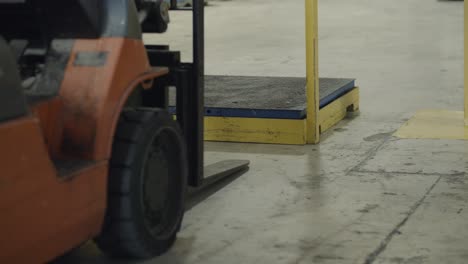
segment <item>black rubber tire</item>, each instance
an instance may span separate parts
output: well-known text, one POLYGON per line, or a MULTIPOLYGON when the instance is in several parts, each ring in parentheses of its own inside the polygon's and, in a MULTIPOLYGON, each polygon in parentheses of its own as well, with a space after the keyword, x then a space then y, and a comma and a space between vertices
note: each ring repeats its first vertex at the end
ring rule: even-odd
POLYGON ((133 109, 124 111, 119 122, 114 141, 108 183, 108 204, 105 221, 102 232, 95 240, 99 248, 111 256, 137 258, 146 259, 161 255, 170 249, 176 239, 176 235, 180 228, 184 213, 184 204, 187 176, 186 148, 178 125, 165 110, 150 109, 133 109), (167 209, 168 213, 164 214, 157 211, 157 215, 163 224, 155 232, 153 224, 155 212, 153 207, 146 205, 154 202, 155 193, 149 194, 144 185, 158 186, 162 185, 160 179, 155 182, 158 176, 147 171, 155 172, 154 166, 167 176, 167 194, 161 194, 163 198, 163 211, 167 209), (157 155, 157 161, 164 160, 161 164, 168 165, 165 167, 151 165, 146 161, 154 159, 153 155, 157 155), (166 144, 159 148, 164 149, 155 154, 160 144, 166 144), (153 146, 158 141, 157 147, 153 146))

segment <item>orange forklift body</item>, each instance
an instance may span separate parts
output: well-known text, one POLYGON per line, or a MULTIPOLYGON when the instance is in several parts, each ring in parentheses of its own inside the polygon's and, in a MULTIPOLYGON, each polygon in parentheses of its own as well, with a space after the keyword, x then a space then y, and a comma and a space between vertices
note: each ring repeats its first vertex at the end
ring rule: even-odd
POLYGON ((57 252, 64 253, 72 247, 96 236, 100 231, 103 223, 106 205, 108 165, 115 128, 122 109, 131 92, 138 86, 149 88, 153 80, 168 73, 167 68, 150 68, 144 45, 141 40, 121 38, 103 38, 95 40, 75 40, 58 96, 30 106, 30 114, 22 118, 0 123, 0 167, 4 170, 0 176, 0 250, 0 263, 41 263, 57 256, 57 252), (87 161, 82 167, 73 170, 58 171, 51 159, 60 160, 78 159, 87 161), (105 64, 87 66, 77 63, 78 54, 105 54, 105 64))
MULTIPOLYGON (((168 46, 145 46, 142 40, 142 32, 161 33, 165 31, 169 22, 167 1, 158 0, 0 0, 0 169, 0 263, 45 263, 95 237, 99 247, 108 253, 141 258, 152 257, 166 252, 175 240, 183 218, 187 186, 193 194, 229 176, 234 176, 248 168, 248 161, 228 160, 203 167, 203 115, 204 111, 203 76, 203 1, 195 1, 193 7, 193 63, 181 63, 180 52, 170 51, 168 46), (176 86, 177 123, 168 112, 168 88, 176 86)), ((176 2, 171 0, 173 8, 176 2)))

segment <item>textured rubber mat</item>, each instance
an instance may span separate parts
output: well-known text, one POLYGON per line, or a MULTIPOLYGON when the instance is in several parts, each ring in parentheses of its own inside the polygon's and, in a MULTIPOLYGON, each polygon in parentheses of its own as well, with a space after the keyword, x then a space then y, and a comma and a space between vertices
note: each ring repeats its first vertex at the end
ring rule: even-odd
MULTIPOLYGON (((259 77, 237 76, 206 76, 205 81, 205 115, 210 116, 238 117, 276 118, 299 119, 304 118, 306 113, 306 78, 284 77, 259 77)), ((355 87, 355 79, 326 78, 320 78, 320 109, 355 87)), ((170 98, 171 105, 174 105, 174 98, 170 98)))

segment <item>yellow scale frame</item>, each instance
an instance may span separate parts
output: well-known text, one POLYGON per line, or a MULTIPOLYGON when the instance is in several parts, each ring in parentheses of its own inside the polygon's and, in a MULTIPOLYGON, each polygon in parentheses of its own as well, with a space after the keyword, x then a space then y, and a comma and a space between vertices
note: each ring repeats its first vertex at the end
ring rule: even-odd
POLYGON ((210 141, 242 142, 257 143, 286 144, 317 144, 320 140, 320 134, 334 125, 344 118, 349 111, 357 111, 359 108, 359 88, 356 87, 320 110, 319 107, 319 88, 318 65, 318 9, 317 0, 305 0, 306 46, 307 112, 306 119, 299 120, 289 119, 247 118, 219 117, 205 117, 205 140, 210 141))

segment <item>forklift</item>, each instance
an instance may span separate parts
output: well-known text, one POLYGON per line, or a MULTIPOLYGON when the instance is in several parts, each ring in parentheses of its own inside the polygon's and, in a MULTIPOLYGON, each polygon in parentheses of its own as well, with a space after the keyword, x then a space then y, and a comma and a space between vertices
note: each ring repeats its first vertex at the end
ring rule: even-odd
POLYGON ((203 2, 198 0, 193 2, 194 57, 191 63, 181 63, 180 52, 170 51, 169 46, 145 45, 142 40, 142 33, 164 33, 168 28, 170 8, 177 9, 177 1, 151 0, 0 0, 0 165, 3 170, 0 176, 0 263, 43 263, 54 259, 92 239, 107 254, 118 257, 151 258, 162 254, 171 248, 181 227, 188 193, 195 194, 227 177, 244 172, 248 167, 249 161, 235 160, 224 161, 204 167, 203 123, 204 105, 203 2), (169 92, 172 88, 176 91, 176 109, 173 114, 168 111, 169 92))

